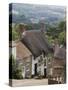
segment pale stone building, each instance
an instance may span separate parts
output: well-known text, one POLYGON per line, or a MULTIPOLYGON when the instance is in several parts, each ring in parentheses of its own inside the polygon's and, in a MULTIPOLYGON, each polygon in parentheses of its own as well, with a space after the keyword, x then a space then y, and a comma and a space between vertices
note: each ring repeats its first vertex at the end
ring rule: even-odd
POLYGON ((14 43, 12 42, 13 43, 12 47, 9 48, 12 49, 12 53, 15 53, 13 54, 16 58, 16 60, 17 64, 21 66, 22 68, 22 74, 23 78, 29 78, 37 76, 39 76, 39 75, 43 77, 47 77, 47 54, 50 52, 52 52, 52 48, 48 43, 46 38, 45 37, 44 33, 43 32, 39 30, 40 31, 34 30, 30 30, 32 31, 23 31, 22 35, 22 39, 19 41, 15 41, 14 43))
POLYGON ((22 32, 22 37, 21 42, 24 43, 24 44, 29 50, 32 54, 32 76, 34 77, 40 75, 44 77, 47 77, 47 54, 51 52, 53 52, 53 50, 51 46, 49 45, 47 40, 44 34, 45 33, 40 30, 29 30, 31 31, 26 31, 22 32))
POLYGON ((66 51, 65 47, 62 47, 57 44, 56 43, 54 50, 54 54, 52 58, 50 59, 47 66, 48 66, 48 73, 49 71, 48 76, 53 80, 58 81, 58 83, 65 83, 66 82, 65 77, 66 79, 66 69, 65 71, 66 65, 66 51))

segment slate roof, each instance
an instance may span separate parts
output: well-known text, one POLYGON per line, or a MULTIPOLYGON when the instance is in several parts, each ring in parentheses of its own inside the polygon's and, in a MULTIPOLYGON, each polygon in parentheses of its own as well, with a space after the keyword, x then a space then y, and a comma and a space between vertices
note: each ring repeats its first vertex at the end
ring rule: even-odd
POLYGON ((40 56, 38 55, 42 54, 43 51, 46 55, 49 51, 52 51, 52 48, 49 44, 44 34, 41 30, 29 30, 31 31, 26 31, 22 33, 22 39, 21 40, 23 44, 24 42, 24 44, 32 53, 35 57, 40 56))

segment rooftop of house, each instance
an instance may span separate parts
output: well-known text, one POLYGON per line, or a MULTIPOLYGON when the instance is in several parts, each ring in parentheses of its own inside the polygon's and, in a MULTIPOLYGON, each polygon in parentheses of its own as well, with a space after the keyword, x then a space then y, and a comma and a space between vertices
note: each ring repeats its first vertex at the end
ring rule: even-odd
POLYGON ((60 59, 65 59, 66 57, 66 49, 63 47, 59 47, 58 44, 55 48, 54 57, 60 59))
POLYGON ((53 51, 52 50, 51 44, 50 46, 49 44, 46 37, 45 36, 43 32, 44 31, 38 30, 32 30, 28 31, 25 31, 22 33, 22 37, 21 42, 24 43, 24 44, 32 53, 35 57, 40 56, 38 55, 42 54, 43 51, 46 55, 49 51, 53 51))
POLYGON ((16 57, 19 59, 21 59, 29 57, 31 55, 33 55, 31 53, 25 45, 20 41, 18 41, 16 47, 16 57))

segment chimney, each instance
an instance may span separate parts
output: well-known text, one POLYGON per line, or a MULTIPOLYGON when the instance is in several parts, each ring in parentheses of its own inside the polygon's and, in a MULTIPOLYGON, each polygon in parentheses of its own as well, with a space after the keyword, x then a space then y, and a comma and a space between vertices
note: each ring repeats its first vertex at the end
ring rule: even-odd
POLYGON ((42 20, 40 24, 41 28, 41 31, 44 32, 45 32, 45 24, 42 20))
POLYGON ((54 51, 55 50, 59 48, 59 43, 57 39, 55 39, 53 47, 54 47, 54 51))

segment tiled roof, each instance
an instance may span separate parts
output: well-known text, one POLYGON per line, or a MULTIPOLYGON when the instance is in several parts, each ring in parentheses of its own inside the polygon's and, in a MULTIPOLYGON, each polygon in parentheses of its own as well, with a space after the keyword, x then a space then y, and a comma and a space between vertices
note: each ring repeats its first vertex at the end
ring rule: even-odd
POLYGON ((20 59, 26 58, 30 56, 31 55, 33 55, 31 53, 25 45, 20 41, 18 41, 16 47, 16 57, 20 59))

